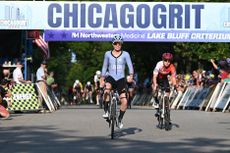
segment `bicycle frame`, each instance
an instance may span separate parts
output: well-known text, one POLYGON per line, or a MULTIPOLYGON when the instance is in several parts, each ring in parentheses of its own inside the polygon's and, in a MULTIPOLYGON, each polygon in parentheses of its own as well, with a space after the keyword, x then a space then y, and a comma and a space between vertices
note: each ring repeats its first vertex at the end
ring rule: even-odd
POLYGON ((117 91, 111 91, 110 94, 109 112, 109 123, 110 123, 109 125, 111 129, 111 139, 115 138, 114 137, 114 130, 115 124, 117 128, 118 124, 118 116, 117 109, 118 111, 117 107, 119 99, 119 95, 117 91))
POLYGON ((158 94, 157 96, 159 100, 159 111, 160 113, 158 117, 158 123, 159 121, 158 126, 161 128, 159 129, 163 129, 163 125, 165 129, 165 130, 169 130, 170 114, 169 99, 166 104, 166 98, 168 98, 168 96, 166 96, 166 91, 164 89, 160 88, 158 90, 158 94))

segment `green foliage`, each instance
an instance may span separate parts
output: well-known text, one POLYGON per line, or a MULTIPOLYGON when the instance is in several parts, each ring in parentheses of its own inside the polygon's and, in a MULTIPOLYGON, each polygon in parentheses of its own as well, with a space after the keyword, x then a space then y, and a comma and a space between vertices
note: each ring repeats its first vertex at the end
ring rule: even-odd
POLYGON ((55 77, 58 83, 67 88, 73 85, 74 81, 78 78, 83 84, 83 85, 88 81, 89 81, 93 82, 93 78, 95 73, 97 70, 101 70, 102 66, 103 58, 105 51, 110 49, 111 47, 111 43, 105 42, 50 42, 51 57, 48 64, 48 69, 54 71, 55 73, 55 77), (71 52, 72 52, 76 53, 77 57, 77 63, 71 63, 71 52))
POLYGON ((176 43, 176 45, 174 47, 175 52, 181 56, 182 57, 189 58, 193 58, 203 60, 217 59, 217 60, 229 57, 230 55, 230 44, 228 43, 176 43))

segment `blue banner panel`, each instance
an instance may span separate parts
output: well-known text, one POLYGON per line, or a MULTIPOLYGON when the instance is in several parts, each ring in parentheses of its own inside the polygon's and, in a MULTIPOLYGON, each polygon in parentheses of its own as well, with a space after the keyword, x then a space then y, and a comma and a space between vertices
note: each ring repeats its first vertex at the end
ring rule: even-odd
POLYGON ((196 31, 163 31, 142 31, 138 30, 132 31, 124 31, 120 30, 116 31, 100 30, 95 31, 87 30, 45 30, 45 40, 48 41, 111 41, 112 38, 114 34, 121 34, 123 37, 125 41, 146 42, 230 42, 230 31, 228 32, 218 32, 196 31))

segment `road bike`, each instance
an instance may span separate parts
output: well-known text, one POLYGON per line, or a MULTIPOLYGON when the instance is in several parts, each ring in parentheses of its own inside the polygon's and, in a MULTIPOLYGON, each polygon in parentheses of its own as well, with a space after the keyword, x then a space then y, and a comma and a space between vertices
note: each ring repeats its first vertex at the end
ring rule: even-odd
POLYGON ((103 90, 98 90, 97 92, 99 93, 96 93, 100 96, 98 98, 99 104, 99 108, 102 109, 104 104, 102 103, 104 103, 103 100, 103 90))
POLYGON ((77 92, 74 92, 73 100, 77 106, 77 104, 81 104, 82 100, 83 100, 82 97, 81 92, 79 91, 75 91, 77 92))
POLYGON ((170 107, 168 95, 167 97, 166 94, 165 88, 161 87, 159 87, 157 91, 157 98, 159 102, 159 114, 157 116, 158 122, 158 126, 160 129, 164 129, 163 128, 167 131, 171 129, 170 116, 170 107))
POLYGON ((109 122, 109 126, 111 130, 111 139, 114 139, 115 126, 118 127, 118 109, 119 95, 117 91, 111 91, 109 94, 110 98, 109 107, 109 112, 108 110, 109 115, 107 116, 109 116, 107 120, 109 122))

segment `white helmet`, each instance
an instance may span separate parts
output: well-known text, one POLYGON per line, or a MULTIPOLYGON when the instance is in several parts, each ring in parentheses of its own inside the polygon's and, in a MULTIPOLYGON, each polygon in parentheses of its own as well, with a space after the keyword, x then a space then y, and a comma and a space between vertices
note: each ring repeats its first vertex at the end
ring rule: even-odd
POLYGON ((112 43, 117 42, 123 43, 123 39, 121 35, 117 34, 115 34, 112 39, 112 43))
POLYGON ((89 81, 88 80, 87 85, 91 85, 91 82, 89 81))
POLYGON ((101 75, 101 71, 97 70, 96 73, 97 76, 100 76, 101 75))
POLYGON ((79 80, 75 80, 75 84, 79 84, 79 80))

